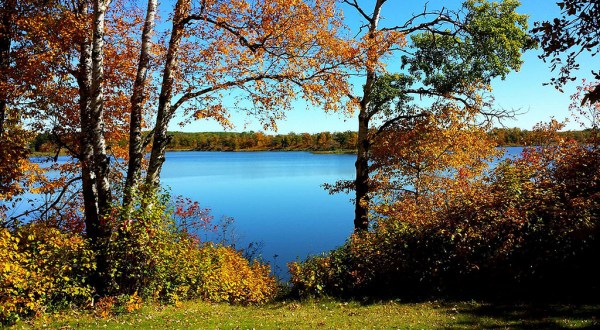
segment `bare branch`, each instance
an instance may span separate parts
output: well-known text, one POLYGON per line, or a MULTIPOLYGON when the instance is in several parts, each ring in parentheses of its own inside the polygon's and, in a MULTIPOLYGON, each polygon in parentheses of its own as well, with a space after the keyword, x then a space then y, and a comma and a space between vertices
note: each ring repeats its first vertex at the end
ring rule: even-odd
POLYGON ((460 29, 463 27, 458 20, 450 17, 449 12, 445 7, 434 11, 428 11, 427 4, 421 13, 414 15, 403 24, 392 27, 384 28, 380 29, 383 31, 394 31, 401 32, 407 35, 419 31, 428 31, 437 34, 455 35, 458 31, 452 32, 446 30, 448 29, 442 29, 443 23, 448 23, 460 29), (424 22, 419 24, 415 24, 415 21, 428 18, 434 16, 430 21, 424 22), (434 29, 435 26, 439 26, 439 28, 434 29))
POLYGON ((357 1, 358 0, 343 0, 342 2, 347 4, 356 9, 361 16, 369 22, 369 24, 373 24, 373 17, 369 16, 359 5, 357 1))
POLYGON ((425 111, 421 112, 417 114, 411 115, 402 114, 394 117, 388 120, 378 128, 376 132, 374 134, 375 137, 382 133, 385 129, 389 128, 392 125, 400 120, 414 119, 419 118, 425 117, 429 115, 429 113, 425 111))
POLYGON ((237 80, 234 80, 211 86, 195 92, 186 93, 172 106, 171 111, 173 114, 181 105, 190 100, 209 93, 212 92, 230 87, 238 85, 242 85, 249 82, 254 81, 258 81, 267 79, 271 79, 275 80, 280 81, 288 77, 284 75, 260 75, 256 76, 252 76, 237 80))
POLYGON ((190 15, 180 21, 179 24, 185 25, 192 21, 197 20, 204 21, 212 24, 227 31, 238 38, 240 44, 248 48, 253 52, 256 52, 257 49, 263 46, 265 41, 269 38, 269 35, 263 38, 263 42, 259 43, 251 43, 238 31, 242 28, 233 26, 226 22, 221 21, 217 21, 205 15, 190 15))
POLYGON ((46 204, 43 204, 36 208, 29 210, 27 210, 22 213, 15 216, 11 216, 10 219, 11 222, 17 221, 20 218, 31 214, 38 211, 43 210, 39 217, 40 219, 48 213, 51 209, 56 207, 70 186, 72 184, 77 181, 83 178, 79 176, 73 178, 67 182, 55 200, 49 206, 44 209, 46 204))

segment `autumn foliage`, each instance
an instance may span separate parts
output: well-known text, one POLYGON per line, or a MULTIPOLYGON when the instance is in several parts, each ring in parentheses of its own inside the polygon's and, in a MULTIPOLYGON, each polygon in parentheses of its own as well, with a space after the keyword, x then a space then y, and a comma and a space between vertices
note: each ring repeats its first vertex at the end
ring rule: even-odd
MULTIPOLYGON (((351 114, 358 109, 358 133, 290 135, 290 140, 265 137, 262 133, 222 142, 223 149, 236 150, 241 142, 252 148, 299 145, 326 150, 338 146, 357 148, 356 179, 332 186, 332 191, 355 190, 355 233, 344 246, 325 256, 291 264, 293 290, 300 294, 480 295, 597 292, 599 275, 595 267, 599 246, 600 142, 598 138, 598 106, 591 107, 598 84, 582 86, 583 101, 572 106, 575 113, 593 123, 589 141, 579 144, 556 135, 557 123, 534 130, 534 140, 549 143, 526 149, 521 157, 488 167, 497 152, 486 138, 490 122, 507 114, 493 110, 490 83, 522 67, 521 53, 535 46, 527 33, 527 16, 517 13, 518 1, 466 0, 460 9, 426 9, 404 22, 379 25, 384 1, 375 1, 372 11, 363 9, 356 0, 175 0, 171 11, 159 14, 157 0, 148 0, 146 9, 126 0, 4 0, 0 4, 0 323, 8 324, 25 317, 69 306, 93 308, 99 317, 138 309, 145 300, 178 304, 183 298, 254 305, 272 300, 278 289, 268 265, 246 259, 234 248, 200 241, 198 232, 215 229, 209 212, 185 198, 174 201, 160 190, 160 173, 171 138, 167 131, 177 116, 184 122, 209 119, 231 129, 231 112, 240 111, 271 130, 301 98, 308 106, 351 114), (56 156, 65 151, 68 161, 43 169, 30 161, 28 147, 34 133, 44 133, 52 142, 56 156), (27 192, 55 198, 9 219, 5 211, 27 192), (341 1, 367 22, 351 34, 345 26, 338 5, 341 1), (356 96, 349 77, 364 76, 363 92, 356 96), (385 62, 393 59, 401 73, 391 73, 385 62), (566 281, 560 290, 546 290, 566 281)), ((568 78, 576 56, 571 56, 559 79, 568 78)), ((595 50, 597 35, 593 35, 581 49, 595 50)), ((537 32, 561 27, 545 22, 537 32)), ((541 41, 555 45, 554 34, 541 41)), ((570 48, 566 46, 548 50, 550 54, 570 48)), ((588 31, 587 17, 578 27, 588 31)))
POLYGON ((171 207, 167 194, 155 199, 141 198, 136 200, 133 210, 118 208, 114 209, 114 217, 108 221, 114 228, 107 244, 107 261, 110 273, 102 277, 111 279, 107 286, 111 295, 138 293, 143 298, 150 298, 172 304, 185 299, 199 298, 217 302, 223 301, 241 304, 260 303, 268 301, 276 291, 275 279, 271 275, 269 266, 244 259, 240 252, 230 247, 214 245, 209 242, 201 242, 198 237, 202 232, 216 230, 208 210, 200 208, 198 204, 185 199, 179 199, 171 207), (120 222, 119 212, 130 212, 128 221, 120 222), (142 206, 153 204, 152 208, 142 206))
POLYGON ((15 233, 5 229, 0 229, 0 293, 0 324, 11 323, 23 317, 35 315, 54 309, 78 305, 83 306, 91 302, 93 290, 90 285, 89 277, 95 269, 94 256, 85 238, 79 235, 61 233, 58 229, 45 226, 44 224, 31 224, 19 228, 15 233))
POLYGON ((113 233, 106 244, 105 259, 98 259, 91 248, 89 240, 80 233, 67 233, 42 222, 22 226, 13 231, 2 229, 0 235, 0 324, 10 324, 21 318, 67 307, 92 308, 98 316, 106 317, 117 313, 130 312, 139 308, 144 301, 177 304, 182 300, 193 299, 240 304, 257 304, 269 301, 277 294, 278 286, 267 265, 245 259, 241 252, 229 247, 201 241, 196 237, 201 231, 216 230, 208 210, 200 208, 198 204, 182 198, 172 203, 166 194, 150 199, 136 199, 135 208, 126 210, 130 212, 129 221, 123 222, 118 221, 120 212, 126 212, 122 207, 115 207, 109 222, 114 228, 113 233), (99 275, 110 280, 106 285, 107 293, 100 297, 91 284, 97 273, 97 262, 104 263, 108 273, 99 275), (153 208, 140 208, 151 203, 155 204, 153 208))
POLYGON ((304 262, 290 264, 293 285, 300 294, 371 295, 392 295, 408 297, 439 295, 496 298, 518 297, 525 298, 592 297, 599 289, 599 275, 595 259, 600 247, 600 166, 600 146, 597 140, 584 144, 563 140, 541 127, 537 131, 550 145, 526 148, 520 157, 503 161, 488 174, 475 179, 462 176, 460 171, 448 177, 441 189, 417 198, 402 198, 387 200, 376 208, 379 212, 371 232, 353 235, 345 245, 326 256, 310 258, 304 262))

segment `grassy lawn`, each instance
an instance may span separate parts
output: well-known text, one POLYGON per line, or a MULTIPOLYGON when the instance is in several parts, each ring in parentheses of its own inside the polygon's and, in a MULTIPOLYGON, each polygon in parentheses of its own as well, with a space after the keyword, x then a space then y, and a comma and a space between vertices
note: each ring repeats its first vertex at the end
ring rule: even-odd
POLYGON ((232 306, 225 304, 212 304, 194 301, 183 303, 179 306, 147 306, 136 312, 105 319, 97 318, 88 313, 71 313, 46 316, 32 321, 19 323, 13 328, 19 328, 104 329, 429 329, 434 328, 457 329, 570 329, 591 329, 600 328, 600 305, 543 305, 538 306, 526 305, 509 306, 499 305, 489 305, 470 302, 451 303, 445 302, 410 303, 386 302, 365 305, 355 302, 342 302, 326 300, 301 302, 280 302, 257 307, 232 306))

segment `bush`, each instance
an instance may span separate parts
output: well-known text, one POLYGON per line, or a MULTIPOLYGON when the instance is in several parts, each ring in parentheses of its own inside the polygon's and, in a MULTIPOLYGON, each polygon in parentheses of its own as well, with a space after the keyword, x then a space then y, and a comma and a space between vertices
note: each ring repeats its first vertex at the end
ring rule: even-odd
POLYGON ((31 224, 18 228, 15 233, 5 229, 0 229, 0 273, 0 323, 11 323, 22 317, 39 313, 49 308, 55 309, 73 305, 82 305, 91 301, 92 291, 88 279, 95 267, 93 255, 88 246, 87 241, 78 235, 65 234, 54 228, 48 227, 42 224, 31 224))
POLYGON ((202 274, 201 283, 196 289, 199 296, 206 300, 214 302, 227 302, 239 304, 250 304, 263 303, 272 299, 277 291, 277 284, 275 278, 270 275, 270 267, 256 262, 250 263, 244 258, 240 252, 228 247, 216 246, 209 244, 203 247, 201 252, 203 256, 202 260, 204 265, 206 265, 206 269, 202 274))
POLYGON ((597 144, 586 145, 565 142, 553 147, 526 149, 520 159, 505 162, 496 167, 488 177, 471 180, 456 178, 441 191, 417 199, 410 198, 379 206, 377 219, 371 232, 353 235, 344 246, 332 252, 329 256, 313 257, 303 262, 290 264, 294 290, 300 294, 362 295, 388 295, 418 297, 437 295, 489 298, 502 296, 521 297, 592 297, 600 291, 600 272, 597 266, 597 257, 600 250, 600 148, 597 144))
POLYGON ((91 305, 93 295, 97 298, 95 311, 98 316, 106 316, 139 309, 143 298, 176 304, 183 299, 199 298, 215 302, 227 302, 241 304, 263 303, 271 299, 277 292, 276 279, 270 275, 270 267, 256 262, 252 263, 233 248, 200 242, 194 234, 209 227, 210 215, 195 203, 180 198, 173 206, 167 194, 157 196, 138 198, 131 209, 115 207, 113 213, 106 219, 111 226, 111 235, 102 243, 103 249, 97 250, 99 255, 92 253, 86 239, 80 233, 64 233, 55 228, 42 223, 34 223, 19 227, 14 231, 0 228, 0 324, 10 324, 21 318, 41 313, 48 310, 74 306, 91 305), (94 292, 90 284, 92 280, 105 282, 106 292, 94 292), (108 271, 100 275, 96 272, 96 262, 106 262, 108 271))
POLYGON ((211 301, 224 301, 243 304, 264 302, 272 298, 276 291, 275 279, 270 274, 269 266, 256 263, 252 264, 237 251, 232 248, 203 243, 197 238, 198 231, 210 228, 209 222, 211 218, 204 209, 200 209, 195 202, 182 203, 181 198, 175 206, 169 204, 170 197, 165 194, 153 197, 139 198, 130 210, 118 208, 110 221, 113 225, 113 233, 107 245, 107 260, 110 272, 107 276, 110 280, 109 295, 129 295, 137 293, 144 299, 150 298, 169 303, 176 303, 182 299, 201 298, 211 301))

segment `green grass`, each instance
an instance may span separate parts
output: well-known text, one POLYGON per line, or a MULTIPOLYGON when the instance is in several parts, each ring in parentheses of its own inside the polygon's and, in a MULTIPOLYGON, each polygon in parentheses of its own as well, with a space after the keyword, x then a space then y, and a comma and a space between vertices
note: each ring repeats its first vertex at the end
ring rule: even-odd
POLYGON ((471 302, 448 303, 443 302, 407 303, 393 302, 383 302, 365 305, 355 302, 341 302, 329 300, 318 300, 302 302, 289 301, 257 306, 244 307, 193 301, 185 302, 178 306, 147 306, 136 312, 105 319, 97 318, 86 312, 50 315, 38 318, 31 321, 18 323, 14 328, 19 329, 59 328, 64 329, 317 329, 429 329, 434 328, 457 329, 570 329, 590 329, 600 327, 600 305, 505 305, 490 305, 471 302))

